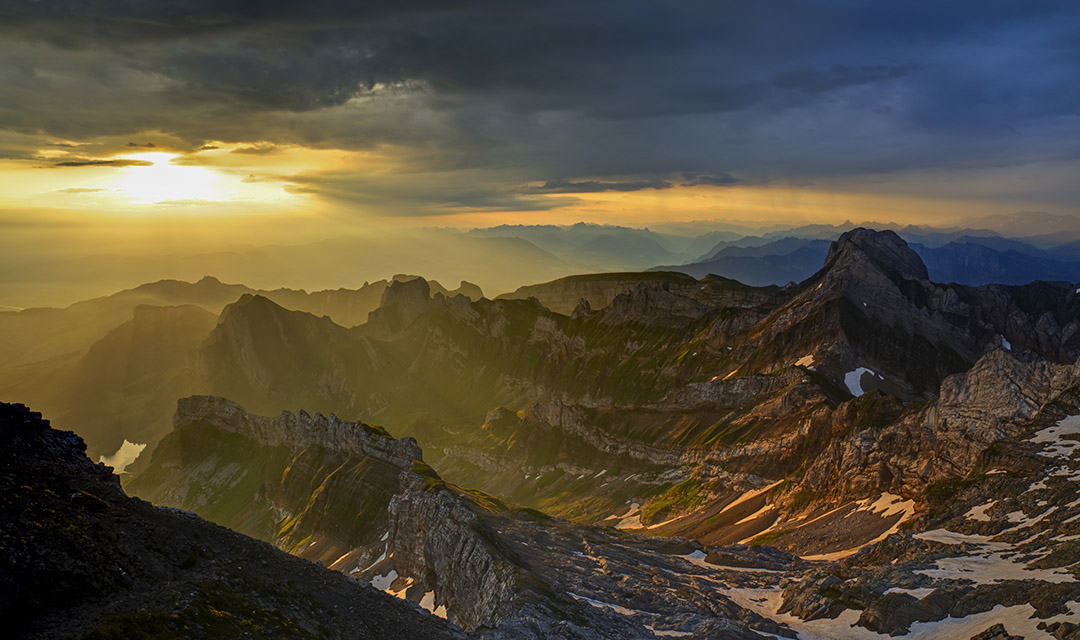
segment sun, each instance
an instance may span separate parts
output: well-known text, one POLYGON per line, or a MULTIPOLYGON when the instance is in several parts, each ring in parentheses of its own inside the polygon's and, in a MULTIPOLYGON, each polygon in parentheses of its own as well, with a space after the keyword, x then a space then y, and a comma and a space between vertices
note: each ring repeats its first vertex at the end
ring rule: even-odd
POLYGON ((128 200, 138 203, 152 203, 166 201, 189 201, 212 200, 219 198, 222 194, 221 177, 211 170, 202 167, 174 164, 173 161, 180 156, 165 152, 151 152, 126 156, 125 159, 141 161, 152 163, 147 165, 134 165, 123 169, 125 175, 118 181, 117 186, 128 200))

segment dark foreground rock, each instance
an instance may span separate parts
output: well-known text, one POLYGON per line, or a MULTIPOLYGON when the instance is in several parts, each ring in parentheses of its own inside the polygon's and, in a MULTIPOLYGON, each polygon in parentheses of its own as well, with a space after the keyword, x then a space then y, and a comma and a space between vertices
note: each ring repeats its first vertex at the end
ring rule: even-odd
POLYGON ((191 513, 161 508, 125 495, 111 468, 89 461, 82 439, 70 432, 53 430, 45 419, 21 405, 0 404, 0 625, 5 637, 45 639, 78 638, 403 638, 428 639, 462 637, 454 627, 408 603, 262 543, 209 523, 191 513))

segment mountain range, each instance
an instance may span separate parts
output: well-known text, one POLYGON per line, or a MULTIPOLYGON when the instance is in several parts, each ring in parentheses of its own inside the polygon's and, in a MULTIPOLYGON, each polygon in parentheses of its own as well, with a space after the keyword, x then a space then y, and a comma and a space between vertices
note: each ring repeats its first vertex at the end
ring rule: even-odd
MULTIPOLYGON (((1029 636, 1076 637, 1080 583, 1076 442, 1080 404, 1080 292, 1071 281, 973 285, 936 283, 926 251, 950 251, 909 245, 898 233, 858 228, 827 242, 816 270, 796 284, 756 286, 713 274, 655 271, 570 276, 486 300, 468 285, 454 293, 419 277, 388 280, 362 324, 303 309, 317 298, 240 289, 214 313, 210 296, 165 307, 139 301, 129 318, 92 343, 77 332, 64 339, 84 352, 4 368, 5 395, 26 398, 87 438, 91 450, 109 454, 124 441, 149 445, 124 474, 126 490, 159 505, 186 510, 445 615, 466 634, 494 638, 649 638, 661 635, 704 637, 994 637, 996 624, 1029 636)), ((768 242, 719 248, 731 260, 769 258, 768 242)), ((798 251, 821 244, 780 239, 773 246, 798 251)))
MULTIPOLYGON (((926 264, 930 278, 936 281, 972 285, 997 284, 1026 284, 1037 280, 1075 282, 1080 280, 1080 262, 1074 246, 1070 243, 1049 249, 1041 249, 1017 240, 991 236, 982 237, 966 236, 951 237, 943 244, 937 244, 946 239, 936 234, 905 234, 910 246, 926 264), (910 241, 914 237, 921 239, 923 243, 910 241)), ((784 237, 779 239, 751 238, 722 242, 698 260, 688 264, 653 267, 659 271, 677 271, 699 278, 709 274, 719 275, 757 286, 803 281, 815 272, 828 252, 830 241, 808 237, 784 237)))

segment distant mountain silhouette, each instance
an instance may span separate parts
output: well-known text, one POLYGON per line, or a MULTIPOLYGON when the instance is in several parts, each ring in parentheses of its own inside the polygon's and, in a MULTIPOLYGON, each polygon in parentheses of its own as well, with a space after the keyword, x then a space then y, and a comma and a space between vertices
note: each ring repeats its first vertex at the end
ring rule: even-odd
MULTIPOLYGON (((910 246, 925 262, 931 280, 973 285, 994 283, 1016 285, 1040 280, 1075 282, 1080 281, 1080 243, 1071 243, 1048 251, 1018 240, 996 236, 983 236, 912 232, 899 234, 910 241, 910 246)), ((811 238, 785 237, 760 244, 721 242, 704 260, 682 265, 661 265, 650 270, 659 271, 678 271, 699 278, 712 274, 734 279, 757 286, 801 281, 815 272, 827 253, 829 241, 811 238)))

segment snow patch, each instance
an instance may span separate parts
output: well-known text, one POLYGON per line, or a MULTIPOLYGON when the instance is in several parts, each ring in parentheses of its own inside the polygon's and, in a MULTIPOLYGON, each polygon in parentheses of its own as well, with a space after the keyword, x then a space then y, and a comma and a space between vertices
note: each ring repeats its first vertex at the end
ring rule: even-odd
POLYGON ((764 493, 783 482, 783 479, 761 488, 748 491, 744 493, 734 501, 723 508, 719 513, 722 514, 731 509, 747 501, 764 493))
POLYGON ((992 500, 982 505, 976 506, 965 513, 964 518, 972 520, 986 522, 992 519, 987 515, 987 511, 995 505, 999 501, 995 500, 992 500))
POLYGON ((391 570, 386 576, 378 575, 373 577, 370 582, 372 586, 385 592, 398 577, 396 570, 391 570))
POLYGON ((777 613, 782 601, 782 591, 778 589, 731 588, 720 590, 739 606, 786 625, 796 632, 801 640, 886 640, 890 637, 855 625, 862 612, 848 608, 835 619, 822 619, 810 621, 804 621, 790 614, 781 614, 777 613))
POLYGON ((666 525, 686 517, 686 515, 681 515, 669 519, 662 522, 650 525, 644 528, 650 530, 655 529, 666 525))
POLYGON ((884 377, 865 367, 859 367, 854 370, 845 374, 844 381, 850 393, 857 397, 863 395, 864 391, 862 387, 862 378, 864 374, 869 374, 877 377, 881 380, 884 380, 884 377))
POLYGON ((1048 457, 1068 459, 1080 448, 1080 440, 1064 437, 1068 436, 1080 436, 1080 414, 1064 418, 1052 426, 1039 431, 1030 438, 1031 442, 1043 444, 1043 455, 1048 457))
POLYGON ((649 612, 631 609, 618 605, 597 600, 579 595, 573 592, 567 591, 567 594, 576 599, 586 602, 591 605, 598 608, 609 608, 615 612, 625 616, 644 615, 656 615, 649 612))
MULTIPOLYGON (((969 638, 999 623, 1004 625, 1008 633, 1028 638, 1047 638, 1048 634, 1037 627, 1040 622, 1074 621, 1080 613, 1080 603, 1068 602, 1069 613, 1055 616, 1043 620, 1036 617, 1034 607, 1028 604, 1007 607, 999 605, 988 611, 961 618, 948 618, 935 622, 917 622, 912 624, 908 634, 901 636, 905 640, 932 640, 969 638)), ((786 625, 796 632, 801 640, 889 640, 889 636, 877 633, 855 625, 861 612, 849 608, 835 619, 823 619, 804 621, 790 614, 777 614, 782 598, 782 591, 777 589, 730 588, 722 591, 737 604, 772 620, 786 625)))
MULTIPOLYGON (((700 550, 695 550, 689 554, 674 556, 685 560, 694 565, 703 569, 718 571, 729 571, 753 573, 782 573, 782 570, 768 569, 756 567, 737 567, 722 565, 717 565, 706 561, 706 554, 700 550)), ((674 575, 685 576, 692 575, 680 573, 659 567, 656 567, 674 575)), ((691 574, 695 577, 709 579, 708 577, 691 574)))
POLYGON ((974 534, 964 534, 950 531, 943 529, 936 529, 919 533, 914 536, 917 539, 951 545, 974 544, 992 546, 993 548, 1004 549, 1010 546, 1004 543, 990 543, 990 536, 974 534))
POLYGON ((750 522, 757 519, 762 516, 767 512, 774 508, 772 505, 766 504, 757 511, 750 515, 735 523, 736 526, 750 522))
MULTIPOLYGON (((992 542, 990 536, 957 533, 941 529, 916 534, 915 538, 953 545, 973 544, 979 546, 978 550, 968 555, 937 559, 933 568, 915 571, 933 578, 946 579, 967 579, 979 584, 989 584, 1003 580, 1019 580, 1032 579, 1055 583, 1076 581, 1070 573, 1054 569, 1029 569, 1024 564, 1005 557, 1013 553, 1014 545, 1002 542, 992 542)), ((1014 528, 1018 529, 1031 525, 1025 524, 1014 528)), ((1040 518, 1049 514, 1044 513, 1040 518)))
POLYGON ((911 589, 899 587, 892 587, 885 591, 885 594, 898 593, 908 594, 920 600, 927 595, 935 590, 934 588, 911 588, 911 589))
POLYGON ((652 625, 645 625, 645 628, 652 632, 655 637, 688 637, 693 635, 692 632, 669 630, 655 630, 652 625))
POLYGON ((614 526, 618 529, 639 529, 643 527, 640 514, 641 508, 639 503, 631 503, 629 511, 622 515, 620 521, 614 526))
POLYGON ((937 559, 934 569, 924 569, 915 571, 929 577, 944 579, 966 579, 978 584, 989 584, 1005 580, 1024 580, 1031 579, 1054 583, 1075 582, 1074 578, 1071 574, 1054 569, 1029 569, 1022 564, 1011 561, 999 551, 987 554, 937 559))
POLYGON ((435 608, 435 591, 430 591, 426 592, 419 603, 420 607, 434 614, 435 608))

